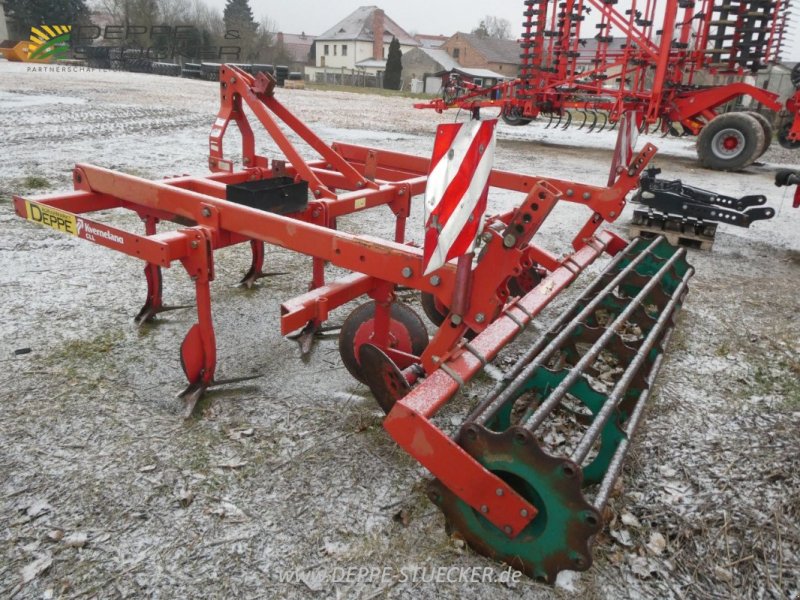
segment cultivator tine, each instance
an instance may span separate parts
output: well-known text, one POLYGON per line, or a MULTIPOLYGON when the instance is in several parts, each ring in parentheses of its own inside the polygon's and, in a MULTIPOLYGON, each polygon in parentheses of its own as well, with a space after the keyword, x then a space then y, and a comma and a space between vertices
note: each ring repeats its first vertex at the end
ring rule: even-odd
POLYGON ((184 404, 184 408, 182 412, 184 419, 190 419, 194 414, 198 403, 205 393, 216 388, 224 386, 232 385, 256 379, 263 377, 263 375, 252 375, 212 381, 210 384, 204 384, 200 382, 196 382, 188 385, 183 391, 178 394, 178 397, 182 399, 184 404))
POLYGON ((287 336, 287 338, 297 341, 299 345, 302 357, 304 358, 309 355, 313 347, 314 340, 318 337, 322 329, 321 324, 317 321, 311 320, 299 332, 287 336))
POLYGON ((252 258, 250 268, 240 281, 238 285, 252 290, 258 280, 262 278, 290 274, 290 272, 263 272, 264 258, 264 242, 256 240, 250 240, 252 258))
POLYGON ((457 436, 459 444, 485 468, 515 485, 539 511, 526 529, 512 539, 491 526, 437 480, 431 486, 433 500, 441 507, 452 527, 476 550, 519 568, 531 576, 553 582, 561 569, 586 570, 591 564, 590 542, 602 527, 602 513, 642 415, 652 382, 661 363, 663 352, 694 271, 685 260, 686 250, 673 248, 661 237, 651 240, 636 239, 617 255, 607 270, 565 311, 519 360, 470 415, 457 436), (557 441, 546 435, 554 426, 565 436, 557 441))
POLYGON ((597 125, 598 115, 597 111, 592 111, 593 121, 588 130, 589 133, 593 132, 596 125, 597 125))
POLYGON ((579 111, 583 114, 583 120, 579 127, 578 125, 578 130, 582 130, 583 128, 586 124, 588 119, 588 113, 584 110, 579 111))
POLYGON ((150 322, 154 319, 157 314, 170 311, 188 308, 193 308, 193 305, 185 305, 167 306, 163 304, 162 295, 162 272, 160 267, 156 265, 148 263, 144 269, 147 285, 147 297, 143 306, 134 318, 134 321, 140 326, 150 322))
POLYGON ((564 113, 559 113, 557 122, 556 123, 554 127, 556 128, 560 127, 562 119, 563 119, 564 113))
POLYGON ((607 114, 603 113, 604 112, 599 112, 598 115, 602 115, 604 120, 602 125, 598 131, 598 133, 602 132, 605 128, 609 121, 607 114))
MULTIPOLYGON (((556 113, 549 113, 549 119, 548 123, 545 128, 545 129, 549 129, 551 127, 555 114, 556 113)), ((559 120, 560 122, 560 117, 559 120)))

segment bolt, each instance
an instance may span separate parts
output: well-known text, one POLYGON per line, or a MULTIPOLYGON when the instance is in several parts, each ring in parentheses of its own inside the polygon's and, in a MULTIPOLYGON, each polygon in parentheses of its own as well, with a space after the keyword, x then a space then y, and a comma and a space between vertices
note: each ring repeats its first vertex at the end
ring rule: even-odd
POLYGON ((567 189, 566 194, 569 198, 570 197, 574 195, 574 190, 572 189, 567 189))
POLYGON ((462 319, 461 315, 455 314, 451 316, 451 322, 455 325, 459 325, 462 323, 462 319))
POLYGON ((435 275, 430 278, 430 282, 432 286, 436 286, 440 285, 441 281, 441 277, 437 275, 435 275))
POLYGON ((206 207, 207 208, 203 208, 202 212, 202 216, 206 217, 207 218, 211 216, 211 211, 210 209, 206 207))
POLYGON ((492 238, 492 234, 491 233, 487 231, 482 234, 482 239, 484 243, 488 243, 490 242, 492 238))
POLYGON ((235 77, 231 77, 230 82, 232 84, 234 84, 236 82, 236 78, 235 77))
POLYGON ((411 277, 413 272, 411 268, 409 267, 404 267, 401 272, 402 276, 406 278, 410 278, 411 277))
POLYGON ((497 488, 496 491, 496 495, 499 496, 503 496, 504 494, 504 492, 502 488, 497 488))
POLYGON ((362 188, 364 187, 364 183, 360 181, 359 180, 356 184, 357 189, 358 188, 362 188))
POLYGON ((591 198, 591 194, 588 192, 584 192, 582 196, 582 197, 584 200, 588 200, 591 198))
POLYGON ((400 196, 404 196, 405 194, 405 189, 401 189, 398 191, 398 195, 400 196))
POLYGON ((482 323, 485 321, 485 317, 484 313, 477 313, 475 316, 475 321, 478 323, 482 323))
POLYGON ((250 159, 248 157, 244 157, 243 160, 243 164, 248 164, 250 163, 250 159))
POLYGON ((478 150, 479 150, 479 154, 482 154, 485 150, 485 146, 482 144, 480 144, 478 150))
POLYGON ((610 211, 609 215, 611 216, 609 217, 615 217, 617 213, 615 212, 617 211, 610 211))
POLYGON ((314 191, 314 195, 318 197, 321 196, 321 190, 319 189, 315 189, 314 191))
POLYGON ((312 218, 318 218, 320 215, 320 210, 318 209, 314 209, 312 212, 312 218))
POLYGON ((513 531, 512 527, 507 525, 508 526, 504 526, 504 530, 506 534, 511 535, 511 534, 513 531))
POLYGON ((192 241, 190 245, 192 249, 196 249, 199 247, 199 243, 196 241, 192 241))
POLYGON ((526 517, 528 516, 528 512, 525 508, 521 509, 520 514, 522 517, 526 517))
POLYGON ((486 514, 490 511, 489 510, 487 505, 482 505, 480 510, 481 510, 482 513, 486 514))
POLYGON ((451 148, 448 152, 448 159, 451 160, 454 158, 454 150, 451 148))
POLYGON ((512 234, 506 234, 503 239, 503 243, 506 248, 511 248, 516 245, 517 237, 512 234))

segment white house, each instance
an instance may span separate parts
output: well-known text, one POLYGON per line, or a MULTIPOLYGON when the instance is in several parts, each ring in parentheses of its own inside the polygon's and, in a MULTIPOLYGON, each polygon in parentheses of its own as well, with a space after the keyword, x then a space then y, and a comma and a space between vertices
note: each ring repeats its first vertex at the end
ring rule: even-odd
POLYGON ((334 75, 333 81, 344 83, 355 83, 359 76, 381 76, 385 69, 389 46, 393 38, 397 38, 403 53, 421 44, 385 14, 383 10, 375 6, 365 6, 358 9, 315 39, 315 66, 306 67, 306 77, 311 80, 327 81, 334 75))

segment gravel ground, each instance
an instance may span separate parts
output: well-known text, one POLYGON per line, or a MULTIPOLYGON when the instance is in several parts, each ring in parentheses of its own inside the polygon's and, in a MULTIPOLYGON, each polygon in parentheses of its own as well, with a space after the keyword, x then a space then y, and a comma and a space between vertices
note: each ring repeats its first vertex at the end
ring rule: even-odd
MULTIPOLYGON (((691 252, 697 272, 644 421, 610 511, 611 522, 595 542, 595 565, 587 573, 562 575, 554 588, 530 580, 463 583, 401 577, 415 567, 479 567, 501 580, 504 569, 445 536, 442 515, 424 496, 425 471, 396 447, 381 427, 381 414, 365 389, 346 374, 333 339, 321 342, 307 361, 278 332, 279 303, 302 292, 310 275, 309 261, 278 249, 268 249, 269 270, 281 272, 250 292, 233 286, 249 262, 245 247, 219 252, 214 297, 220 376, 262 375, 244 386, 211 392, 198 419, 180 419, 178 345, 194 318, 191 310, 170 312, 151 326, 137 329, 131 321, 145 295, 140 262, 27 223, 13 216, 9 196, 69 189, 71 165, 83 161, 151 178, 205 171, 208 132, 216 111, 217 87, 214 83, 105 72, 43 73, 0 61, 0 137, 5 158, 0 176, 0 296, 5 310, 0 325, 0 397, 0 596, 20 598, 144 597, 429 598, 798 598, 800 563, 800 303, 800 210, 791 210, 791 193, 771 185, 775 167, 793 164, 796 156, 776 147, 742 174, 717 173, 698 168, 690 140, 653 138, 664 175, 731 195, 765 193, 777 216, 746 229, 721 226, 713 252, 691 252), (348 577, 346 569, 387 569, 387 577, 348 577)), ((455 116, 412 110, 409 99, 282 89, 278 96, 324 138, 428 155, 435 125, 455 116)), ((501 168, 603 185, 615 134, 551 130, 536 122, 525 129, 500 126, 496 163, 501 168)), ((544 246, 561 253, 586 215, 576 206, 559 207, 538 238, 544 246)), ((342 220, 343 230, 390 235, 388 214, 378 211, 342 220)), ((165 272, 165 298, 169 304, 191 304, 192 284, 178 268, 165 272)), ((481 392, 478 385, 452 403, 437 422, 453 431, 481 392)), ((540 328, 580 290, 580 282, 541 316, 540 328)), ((107 212, 100 219, 133 230, 139 223, 128 215, 107 212)), ((490 212, 508 208, 520 199, 512 193, 491 197, 490 212)), ((412 239, 421 239, 420 206, 408 224, 412 239)), ((275 155, 275 146, 260 136, 262 153, 275 155)), ((629 208, 613 228, 625 233, 629 208)), ((521 348, 513 345, 502 354, 509 361, 521 348)), ((348 312, 341 308, 331 319, 338 323, 348 312)))

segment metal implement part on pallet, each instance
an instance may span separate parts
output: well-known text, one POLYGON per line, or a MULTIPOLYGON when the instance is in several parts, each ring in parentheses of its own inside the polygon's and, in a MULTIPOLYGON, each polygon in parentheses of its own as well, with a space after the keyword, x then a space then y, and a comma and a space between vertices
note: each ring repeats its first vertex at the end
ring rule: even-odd
POLYGON ((425 193, 432 160, 393 151, 322 141, 274 96, 275 78, 262 72, 254 76, 225 64, 220 67, 220 109, 209 138, 211 176, 150 180, 82 163, 73 169, 74 192, 38 197, 13 197, 18 216, 145 261, 147 295, 137 320, 145 323, 169 308, 162 298, 162 269, 179 263, 194 281, 197 318, 181 343, 180 360, 189 385, 183 393, 187 415, 208 387, 242 380, 219 381, 210 287, 216 276, 214 251, 236 244, 249 244, 252 258, 241 283, 249 287, 268 274, 264 243, 311 257, 310 283, 300 296, 281 303, 280 329, 284 336, 296 331, 303 351, 325 330, 334 310, 357 299, 366 299, 343 322, 338 340, 343 364, 354 377, 368 385, 387 414, 384 427, 396 442, 436 477, 434 497, 452 523, 476 550, 503 559, 551 582, 560 569, 587 569, 592 561, 588 542, 602 524, 600 514, 637 426, 691 272, 682 254, 659 241, 629 243, 601 226, 617 219, 656 149, 648 144, 609 187, 490 169, 484 194, 504 190, 517 193, 520 202, 511 210, 485 218, 474 253, 446 262, 426 275, 423 249, 404 241, 412 199, 425 193), (532 320, 604 253, 614 257, 610 267, 523 357, 453 439, 433 422, 434 415, 527 327, 532 320), (555 207, 564 201, 584 208, 587 219, 556 255, 537 244, 534 238, 555 207), (538 439, 541 423, 563 408, 586 430, 568 455, 542 447, 538 439), (339 217, 386 206, 394 221, 393 240, 340 231, 339 217), (145 225, 139 234, 90 218, 90 213, 115 209, 135 212, 145 225), (258 119, 284 156, 270 160, 257 154, 246 107, 258 119), (237 170, 223 152, 223 138, 232 121, 241 132, 243 169, 237 170), (395 296, 398 286, 419 291, 432 329, 395 296), (284 129, 288 128, 320 156, 306 161, 284 129), (348 270, 351 274, 328 282, 326 265, 348 270), (178 229, 157 230, 162 220, 180 224, 178 229), (591 500, 582 484, 597 484, 591 500), (521 398, 527 402, 521 415, 516 408, 521 398))
POLYGON ((652 166, 644 171, 640 179, 640 186, 631 200, 648 207, 650 212, 650 218, 664 220, 672 218, 693 220, 700 229, 708 222, 718 222, 747 228, 755 221, 769 219, 775 216, 774 209, 762 206, 768 201, 764 195, 749 195, 738 198, 731 197, 683 184, 680 180, 665 180, 656 178, 661 170, 652 166))

